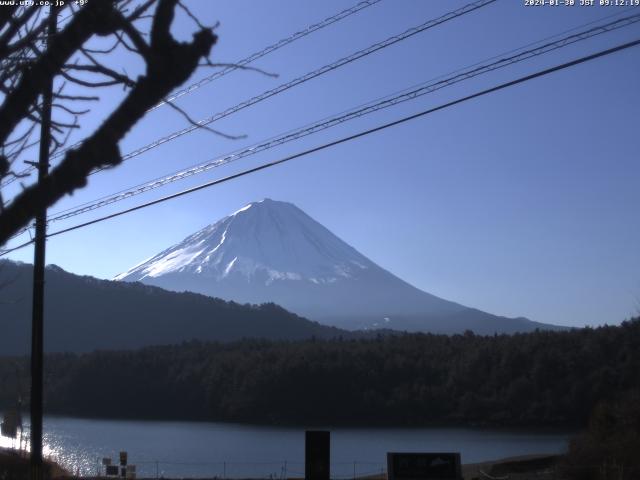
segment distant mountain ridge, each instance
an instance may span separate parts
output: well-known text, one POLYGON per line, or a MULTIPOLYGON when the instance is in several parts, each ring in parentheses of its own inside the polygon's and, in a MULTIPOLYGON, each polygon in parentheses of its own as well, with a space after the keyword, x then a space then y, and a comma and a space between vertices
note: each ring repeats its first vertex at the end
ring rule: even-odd
MULTIPOLYGON (((71 274, 54 265, 46 267, 45 300, 45 352, 87 352, 99 349, 132 349, 146 346, 175 344, 192 340, 227 342, 244 338, 260 338, 276 340, 296 340, 350 336, 348 332, 309 321, 272 304, 256 306, 242 305, 193 293, 175 293, 139 283, 122 283, 71 274)), ((30 348, 32 265, 0 259, 0 355, 19 355, 27 353, 30 348)))
POLYGON ((561 328, 531 321, 525 318, 507 318, 494 315, 437 297, 414 287, 374 263, 291 203, 265 199, 245 206, 230 215, 189 236, 179 243, 144 261, 116 277, 117 281, 138 281, 176 291, 190 291, 244 303, 274 302, 295 313, 322 323, 352 330, 378 328, 451 334, 471 330, 479 334, 508 333, 561 328))

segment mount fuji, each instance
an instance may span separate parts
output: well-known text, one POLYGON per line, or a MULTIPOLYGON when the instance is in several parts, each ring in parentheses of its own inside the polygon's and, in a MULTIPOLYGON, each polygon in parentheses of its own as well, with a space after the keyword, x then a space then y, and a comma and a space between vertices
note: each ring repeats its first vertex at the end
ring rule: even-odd
POLYGON ((533 322, 524 318, 509 318, 497 316, 431 295, 412 286, 374 263, 291 203, 265 199, 247 205, 228 216, 191 235, 180 242, 117 276, 114 280, 131 282, 137 281, 175 291, 190 291, 237 302, 257 304, 274 302, 298 314, 325 324, 353 330, 381 328, 406 331, 418 331, 438 333, 460 333, 468 329, 480 334, 524 332, 540 328, 554 329, 559 327, 533 322))

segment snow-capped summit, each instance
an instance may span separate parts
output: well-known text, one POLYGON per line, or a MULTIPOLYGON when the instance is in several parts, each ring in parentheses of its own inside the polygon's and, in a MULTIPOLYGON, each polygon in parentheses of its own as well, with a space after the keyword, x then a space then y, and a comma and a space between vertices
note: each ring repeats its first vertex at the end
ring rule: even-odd
POLYGON ((374 263, 291 203, 265 199, 247 205, 117 276, 115 280, 141 282, 177 291, 191 291, 243 303, 258 303, 273 302, 310 319, 347 328, 394 328, 406 330, 453 332, 470 328, 477 332, 492 333, 496 331, 526 331, 542 325, 527 320, 498 317, 442 299, 415 288, 374 263))
POLYGON ((244 206, 230 215, 188 237, 178 244, 143 262, 115 278, 117 280, 142 280, 164 276, 171 273, 195 274, 207 281, 220 281, 230 276, 242 276, 249 282, 259 279, 267 285, 278 280, 297 280, 315 283, 329 283, 354 275, 357 271, 375 266, 369 260, 312 219, 293 204, 266 199, 244 206))

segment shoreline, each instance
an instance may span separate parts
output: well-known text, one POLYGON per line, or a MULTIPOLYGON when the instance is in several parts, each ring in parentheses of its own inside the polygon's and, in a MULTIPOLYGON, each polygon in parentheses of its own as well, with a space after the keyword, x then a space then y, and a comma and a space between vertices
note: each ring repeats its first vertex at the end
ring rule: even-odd
MULTIPOLYGON (((10 448, 0 447, 0 476, 4 474, 9 476, 5 478, 28 478, 30 453, 26 451, 21 451, 10 448)), ((50 459, 44 457, 45 471, 48 469, 51 473, 51 478, 72 478, 71 473, 59 464, 50 459)))
MULTIPOLYGON (((532 479, 541 480, 555 478, 557 463, 562 459, 562 455, 537 454, 518 455, 487 461, 462 464, 462 479, 469 480, 480 478, 511 478, 510 475, 517 474, 519 480, 527 480, 532 479)), ((0 474, 19 475, 28 475, 29 459, 29 453, 20 452, 0 446, 0 474)), ((66 480, 70 479, 85 480, 95 480, 115 477, 95 476, 76 476, 52 460, 46 459, 45 462, 52 471, 51 480, 66 480)), ((221 476, 207 477, 163 477, 163 480, 183 480, 199 478, 197 480, 222 480, 221 476)), ((355 476, 353 480, 387 480, 386 474, 355 476)), ((269 477, 227 477, 226 480, 262 480, 269 477)), ((287 476, 286 479, 279 478, 275 480, 305 480, 301 476, 287 476)), ((140 480, 154 480, 158 477, 152 476, 150 477, 136 477, 140 480)))
MULTIPOLYGON (((465 464, 462 465, 462 480, 487 479, 494 479, 501 480, 505 478, 515 478, 511 475, 517 475, 518 480, 551 480, 556 478, 556 465, 562 457, 557 455, 531 454, 519 456, 503 458, 485 462, 465 464)), ((57 477, 61 479, 94 480, 107 480, 114 477, 86 476, 77 477, 71 476, 57 477)), ((352 480, 388 480, 386 474, 357 476, 352 480)), ((225 480, 264 480, 264 477, 229 477, 225 480)), ((196 480, 196 477, 159 477, 165 480, 196 480)), ((287 476, 286 479, 280 478, 272 480, 304 480, 304 477, 296 476, 287 476)), ((197 480, 224 480, 220 477, 197 477, 197 480)), ((137 480, 156 480, 156 476, 150 477, 137 477, 137 480)))

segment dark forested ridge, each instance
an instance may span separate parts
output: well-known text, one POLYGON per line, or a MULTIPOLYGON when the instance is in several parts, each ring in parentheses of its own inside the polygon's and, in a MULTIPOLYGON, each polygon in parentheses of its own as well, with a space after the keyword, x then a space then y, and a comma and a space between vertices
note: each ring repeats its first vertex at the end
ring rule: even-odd
MULTIPOLYGON (((45 350, 49 352, 88 352, 97 349, 131 349, 152 345, 173 344, 192 339, 208 341, 232 341, 247 337, 296 340, 313 337, 330 338, 348 332, 304 319, 274 304, 256 306, 239 304, 188 292, 176 293, 137 283, 122 283, 71 274, 54 265, 46 268, 45 301, 45 350)), ((26 354, 30 347, 32 265, 0 260, 0 355, 13 355, 26 354)))
MULTIPOLYGON (((341 335, 345 338, 369 338, 390 328, 418 331, 426 325, 420 316, 394 316, 394 320, 382 330, 355 331, 349 332, 338 327, 311 321, 272 303, 257 305, 241 304, 190 292, 177 292, 139 283, 109 281, 69 273, 54 265, 49 265, 45 274, 45 351, 82 353, 100 349, 109 350, 141 348, 147 346, 174 344, 190 340, 230 342, 245 338, 261 338, 273 340, 300 340, 312 337, 330 339, 341 335)), ((32 265, 0 259, 0 355, 19 355, 28 353, 31 345, 31 323, 32 265)), ((469 328, 479 333, 530 331, 536 327, 554 329, 562 328, 521 319, 509 319, 466 308, 464 311, 437 318, 433 317, 429 322, 431 332, 443 333, 462 332, 469 328)), ((367 326, 367 322, 360 318, 354 318, 350 325, 367 326)), ((361 290, 358 295, 368 297, 361 290)))
MULTIPOLYGON (((365 340, 312 340, 297 342, 242 341, 230 344, 190 342, 174 346, 151 347, 136 351, 95 352, 88 354, 54 354, 46 357, 46 410, 50 413, 104 417, 218 420, 283 424, 427 425, 431 424, 584 426, 594 405, 640 387, 640 318, 618 326, 497 336, 408 334, 365 340)), ((28 372, 26 358, 0 359, 0 402, 6 405, 15 399, 16 371, 28 372)))

